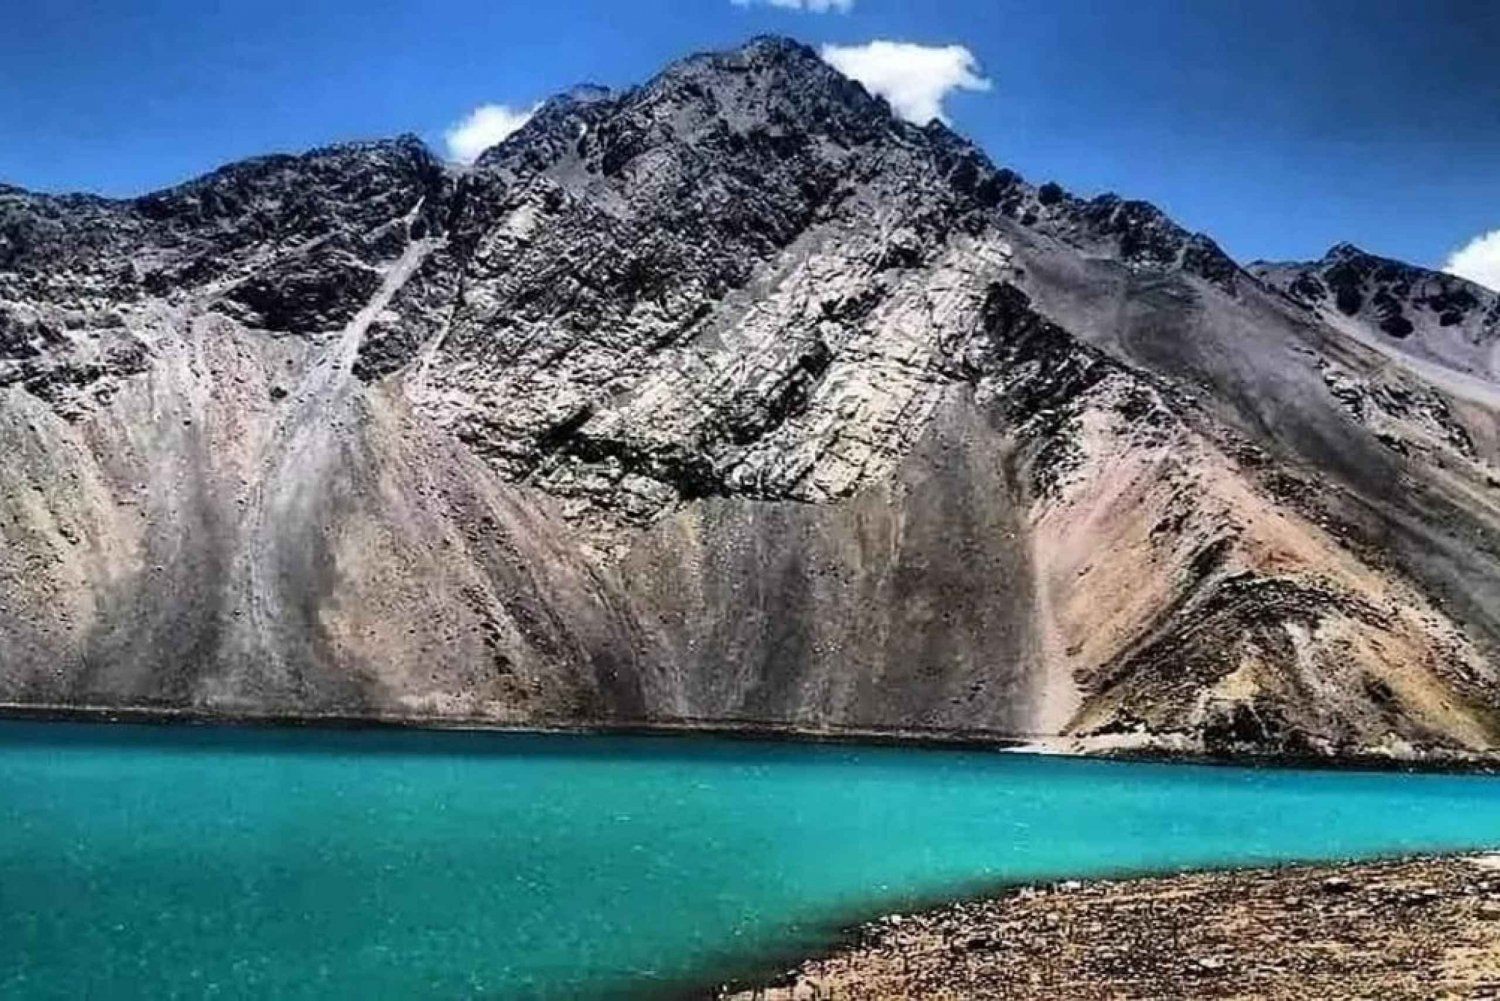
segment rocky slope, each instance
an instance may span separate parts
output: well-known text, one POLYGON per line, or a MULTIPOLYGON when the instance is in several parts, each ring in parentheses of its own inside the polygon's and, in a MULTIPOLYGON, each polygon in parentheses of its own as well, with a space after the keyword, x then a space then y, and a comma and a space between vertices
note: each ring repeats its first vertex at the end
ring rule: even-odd
POLYGON ((1500 735, 1500 499, 1492 295, 1449 278, 1340 251, 1321 264, 1236 266, 1208 237, 1185 232, 1148 204, 1030 185, 939 124, 914 127, 796 43, 767 37, 730 52, 689 57, 637 89, 570 91, 466 171, 444 166, 412 138, 237 163, 179 188, 127 201, 0 191, 0 700, 21 703, 537 721, 754 720, 820 727, 934 728, 1048 738, 1076 748, 1150 747, 1272 753, 1486 753, 1500 735), (1358 282, 1328 275, 1353 259, 1358 282), (1392 300, 1413 330, 1394 333, 1392 300))
POLYGON ((1414 1000, 1491 998, 1500 980, 1500 886, 1491 855, 1462 858, 1388 861, 1314 868, 1284 868, 1023 887, 994 899, 960 903, 927 913, 891 916, 859 929, 854 941, 831 956, 804 962, 779 985, 719 995, 742 1001, 869 1001, 911 998, 952 999, 979 998, 1147 1001, 1162 999, 1297 1001, 1310 997, 1352 1001, 1371 998, 1414 1000))

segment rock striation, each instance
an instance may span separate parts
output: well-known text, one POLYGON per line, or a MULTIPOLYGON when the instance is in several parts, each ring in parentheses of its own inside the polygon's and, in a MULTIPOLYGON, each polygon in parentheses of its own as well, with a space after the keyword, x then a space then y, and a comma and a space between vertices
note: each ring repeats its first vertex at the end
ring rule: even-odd
POLYGON ((1488 365, 1497 299, 1477 286, 1341 248, 1318 264, 1237 266, 1209 237, 1184 231, 1151 204, 1030 184, 939 123, 915 127, 797 42, 762 37, 732 51, 691 56, 628 91, 574 88, 465 170, 442 164, 414 137, 249 160, 164 192, 125 201, 0 189, 0 702, 513 722, 712 721, 959 731, 1043 739, 1064 747, 1292 754, 1484 755, 1496 745, 1500 624, 1500 386, 1488 365))

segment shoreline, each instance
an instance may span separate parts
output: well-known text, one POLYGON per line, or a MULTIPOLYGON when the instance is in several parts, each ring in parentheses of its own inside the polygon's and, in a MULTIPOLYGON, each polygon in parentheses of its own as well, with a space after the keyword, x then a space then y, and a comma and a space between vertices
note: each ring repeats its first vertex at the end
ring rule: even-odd
POLYGON ((1191 871, 1014 885, 903 914, 890 914, 846 927, 827 948, 776 974, 721 984, 698 995, 725 1001, 874 1001, 907 997, 944 998, 1006 997, 1015 1001, 1153 1001, 1165 997, 1292 1001, 1314 996, 1340 1001, 1377 996, 1394 999, 1500 997, 1500 853, 1463 853, 1191 871))
POLYGON ((223 712, 169 707, 42 704, 0 702, 0 721, 17 721, 296 730, 305 729, 483 733, 502 735, 705 737, 735 740, 959 750, 978 750, 1090 760, 1217 767, 1270 768, 1321 771, 1367 771, 1409 773, 1500 774, 1500 756, 1437 754, 1408 758, 1370 752, 1342 756, 1269 753, 1212 754, 1194 750, 1148 745, 1069 746, 1069 738, 1008 735, 994 731, 912 727, 812 726, 808 724, 727 719, 615 720, 510 723, 479 718, 384 714, 223 712))
POLYGON ((501 735, 656 736, 702 736, 770 742, 793 742, 988 750, 1018 750, 1028 741, 989 731, 961 731, 933 728, 814 727, 802 724, 717 719, 564 721, 513 723, 477 718, 408 715, 308 714, 221 712, 163 707, 125 707, 0 703, 0 720, 301 730, 306 729, 484 733, 501 735))

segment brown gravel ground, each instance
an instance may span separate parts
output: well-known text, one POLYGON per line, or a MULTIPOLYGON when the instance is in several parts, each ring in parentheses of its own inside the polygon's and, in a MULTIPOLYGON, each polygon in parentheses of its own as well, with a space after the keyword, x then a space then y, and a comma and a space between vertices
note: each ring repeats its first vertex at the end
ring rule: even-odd
POLYGON ((808 961, 781 985, 731 995, 739 1001, 782 1001, 810 999, 1016 999, 1020 1001, 1164 1001, 1168 999, 1243 999, 1249 1001, 1373 999, 1500 999, 1500 862, 1492 855, 1317 867, 1252 870, 1085 883, 1071 882, 1020 889, 995 899, 950 905, 927 913, 884 918, 861 929, 853 945, 827 958, 808 961))

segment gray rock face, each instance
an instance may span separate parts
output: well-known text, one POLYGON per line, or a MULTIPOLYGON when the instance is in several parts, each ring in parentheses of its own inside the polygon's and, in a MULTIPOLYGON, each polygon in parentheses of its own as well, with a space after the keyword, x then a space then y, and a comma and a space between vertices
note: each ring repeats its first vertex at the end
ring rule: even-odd
POLYGON ((1082 750, 1140 746, 1305 753, 1483 753, 1495 744, 1497 602, 1496 387, 1477 360, 1492 339, 1491 297, 1402 265, 1345 254, 1313 266, 1237 266, 1207 236, 1187 233, 1149 204, 1030 185, 942 126, 913 127, 796 42, 764 37, 731 52, 692 56, 628 92, 575 88, 465 171, 444 166, 413 138, 251 160, 166 192, 126 201, 0 190, 0 701, 300 714, 322 712, 513 721, 718 720, 977 731, 1051 739, 1082 750), (1388 298, 1413 329, 1395 333, 1388 298))
POLYGON ((1331 323, 1360 331, 1372 339, 1456 370, 1494 379, 1498 372, 1494 346, 1500 342, 1500 294, 1458 277, 1367 254, 1348 243, 1334 246, 1321 261, 1302 263, 1252 263, 1250 272, 1294 301, 1316 311, 1331 323))

